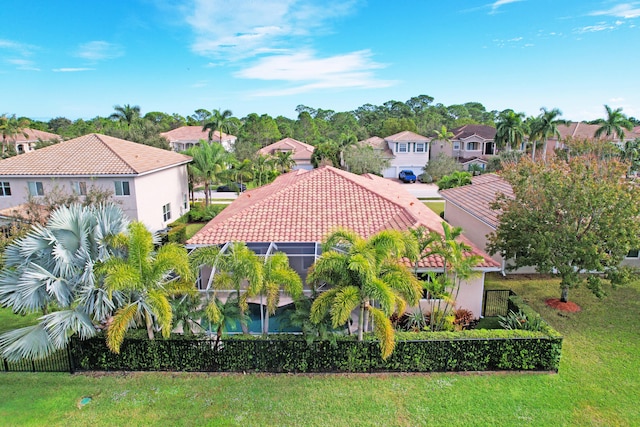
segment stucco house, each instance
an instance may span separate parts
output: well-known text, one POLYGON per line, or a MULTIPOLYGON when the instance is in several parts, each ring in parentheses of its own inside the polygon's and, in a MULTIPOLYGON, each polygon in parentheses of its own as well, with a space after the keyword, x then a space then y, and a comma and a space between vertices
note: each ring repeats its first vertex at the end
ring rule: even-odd
MULTIPOLYGON (((208 141, 209 135, 209 131, 203 131, 201 126, 184 126, 159 134, 167 139, 172 150, 175 151, 184 151, 196 145, 198 145, 201 140, 208 141)), ((222 138, 220 138, 220 132, 216 130, 213 133, 211 141, 221 143, 227 151, 231 151, 237 137, 233 135, 222 133, 222 138)))
MULTIPOLYGON (((567 139, 584 140, 594 140, 596 131, 600 128, 600 125, 580 122, 569 122, 568 124, 557 126, 560 137, 554 136, 548 140, 547 144, 548 150, 553 151, 553 149, 560 149, 564 148, 564 143, 567 139)), ((617 137, 601 135, 600 139, 607 140, 622 146, 627 141, 634 140, 640 138, 640 125, 629 131, 624 129, 625 137, 621 139, 617 137)))
POLYGON ((189 210, 187 164, 192 160, 189 156, 100 134, 89 134, 34 151, 28 155, 11 157, 0 161, 0 211, 22 205, 30 196, 37 200, 56 188, 67 193, 74 192, 83 197, 92 186, 112 192, 114 200, 120 204, 126 214, 132 219, 141 221, 152 231, 163 229, 170 223, 189 210))
POLYGON ((479 165, 482 170, 486 168, 487 160, 497 154, 495 143, 496 128, 485 125, 467 125, 450 130, 454 135, 449 142, 441 140, 433 140, 431 147, 431 160, 442 153, 457 160, 462 166, 464 170, 468 170, 471 165, 475 164, 479 165))
POLYGON ((257 151, 259 155, 268 156, 275 156, 277 152, 292 152, 292 157, 295 162, 295 166, 291 169, 296 170, 311 170, 313 167, 311 160, 315 147, 292 138, 286 138, 266 146, 257 151))
MULTIPOLYGON (((246 242, 248 246, 258 254, 263 256, 277 250, 287 253, 292 267, 305 279, 309 268, 320 255, 320 244, 327 235, 339 227, 347 227, 366 239, 384 229, 405 230, 422 225, 442 234, 442 219, 411 194, 400 183, 369 174, 357 175, 329 166, 325 166, 311 171, 298 170, 280 176, 271 184, 245 192, 187 241, 187 248, 216 245, 222 246, 235 241, 246 242)), ((457 306, 471 310, 477 318, 481 315, 485 272, 500 270, 500 265, 467 239, 462 238, 472 248, 471 252, 482 256, 482 262, 476 269, 480 274, 462 285, 457 301, 457 306)), ((419 272, 443 272, 443 259, 433 255, 422 260, 417 268, 419 272)), ((203 267, 198 283, 200 290, 208 287, 211 270, 203 267)), ((280 305, 291 304, 291 299, 281 297, 280 305)), ((434 300, 423 300, 422 307, 428 307, 434 300)), ((305 284, 305 289, 308 294, 310 290, 305 284)), ((407 259, 407 265, 412 266, 407 259)))
POLYGON ((52 133, 34 129, 26 128, 14 136, 6 141, 13 146, 15 150, 18 154, 28 153, 35 151, 35 147, 38 142, 49 141, 59 142, 63 140, 59 135, 52 133))
POLYGON ((410 131, 404 131, 387 137, 383 139, 377 137, 373 137, 359 143, 366 143, 372 147, 390 160, 390 166, 382 172, 383 177, 388 178, 398 178, 398 175, 401 170, 411 170, 417 175, 422 173, 429 159, 429 154, 431 138, 420 135, 410 131))

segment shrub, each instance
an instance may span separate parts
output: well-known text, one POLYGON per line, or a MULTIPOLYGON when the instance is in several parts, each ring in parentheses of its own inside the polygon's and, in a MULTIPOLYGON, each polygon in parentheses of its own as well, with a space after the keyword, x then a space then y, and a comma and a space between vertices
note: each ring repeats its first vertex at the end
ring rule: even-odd
POLYGON ((187 240, 187 233, 186 235, 187 228, 187 224, 176 224, 170 228, 167 234, 167 238, 168 242, 183 243, 187 240))
POLYGON ((207 207, 200 203, 195 203, 191 205, 191 209, 189 213, 191 221, 196 222, 208 222, 222 211, 227 205, 225 204, 212 204, 207 207))
POLYGON ((505 329, 511 330, 516 329, 520 329, 534 331, 541 331, 541 320, 539 316, 529 316, 524 312, 520 309, 517 313, 512 310, 511 309, 506 317, 499 316, 500 320, 499 322, 501 326, 505 329))
POLYGON ((475 319, 473 314, 469 309, 460 308, 456 310, 455 309, 454 314, 455 318, 453 322, 454 326, 455 326, 456 330, 460 330, 469 328, 473 323, 475 319))

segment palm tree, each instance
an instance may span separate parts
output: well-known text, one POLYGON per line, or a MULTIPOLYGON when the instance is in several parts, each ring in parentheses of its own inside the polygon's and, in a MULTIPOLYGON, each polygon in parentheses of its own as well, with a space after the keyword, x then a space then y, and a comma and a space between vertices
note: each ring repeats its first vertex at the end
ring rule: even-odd
POLYGON ((136 120, 140 117, 141 112, 140 107, 136 105, 132 106, 129 104, 125 104, 124 106, 116 105, 113 107, 115 112, 109 116, 109 119, 116 120, 121 122, 125 122, 128 128, 136 120))
POLYGON ((221 145, 223 132, 229 134, 231 130, 236 127, 236 123, 232 117, 232 112, 228 110, 221 111, 217 109, 213 109, 211 117, 207 118, 202 130, 204 131, 208 131, 208 140, 212 142, 214 133, 217 129, 219 133, 219 141, 221 145))
POLYGON ((149 339, 154 339, 154 329, 158 327, 166 339, 172 330, 172 313, 169 296, 188 292, 193 286, 188 254, 183 247, 175 243, 168 243, 155 250, 153 245, 159 242, 159 236, 152 234, 142 222, 134 222, 129 225, 127 234, 119 236, 118 243, 123 252, 123 256, 109 258, 97 271, 103 276, 106 289, 110 292, 118 291, 124 296, 124 303, 116 312, 107 327, 107 345, 114 353, 119 353, 126 331, 132 327, 142 325, 146 327, 149 339))
POLYGON ((344 153, 347 148, 354 146, 356 146, 358 141, 356 136, 352 133, 348 133, 346 134, 341 134, 338 145, 339 149, 340 166, 343 167, 345 166, 344 159, 344 153))
POLYGON ((112 245, 116 236, 125 231, 127 226, 127 219, 121 208, 113 204, 84 207, 78 204, 62 206, 51 214, 46 226, 34 226, 27 235, 12 242, 6 249, 4 255, 4 268, 0 273, 0 305, 12 308, 15 313, 25 314, 37 312, 44 313, 36 325, 7 332, 0 337, 0 347, 3 357, 14 361, 23 358, 41 358, 67 345, 74 334, 84 340, 97 334, 97 326, 104 322, 124 298, 119 291, 108 293, 102 281, 94 272, 96 266, 106 261, 117 252, 112 245))
MULTIPOLYGON (((208 319, 212 321, 217 318, 219 309, 215 302, 217 290, 230 290, 235 292, 235 297, 241 313, 243 314, 248 310, 247 298, 258 294, 263 280, 263 266, 258 256, 243 243, 239 242, 232 242, 221 248, 214 246, 197 248, 190 256, 192 267, 198 270, 203 266, 211 267, 212 269, 206 288, 207 295, 210 296, 206 311, 208 319)), ((247 332, 244 326, 242 332, 247 332)))
POLYGON ((210 202, 210 186, 214 181, 218 182, 227 169, 231 159, 231 155, 226 151, 222 145, 216 143, 200 141, 202 142, 186 151, 193 158, 191 166, 194 176, 203 180, 205 193, 205 205, 208 206, 210 202))
POLYGON ((232 182, 239 183, 241 188, 243 183, 247 182, 251 182, 253 175, 253 164, 248 158, 240 162, 235 161, 231 169, 227 169, 232 182))
POLYGON ((275 158, 270 156, 258 155, 253 163, 254 175, 257 185, 260 186, 269 182, 269 177, 274 174, 275 170, 275 158))
POLYGON ((224 332, 235 327, 236 323, 240 323, 241 327, 245 329, 250 320, 249 316, 241 309, 236 296, 229 296, 224 303, 218 297, 214 295, 213 299, 207 305, 206 313, 210 325, 215 327, 216 333, 216 339, 214 348, 219 348, 220 340, 224 332))
POLYGON ((189 337, 193 335, 194 328, 202 330, 203 329, 200 323, 204 315, 204 311, 202 308, 202 301, 199 294, 195 288, 191 288, 193 291, 180 295, 174 295, 170 301, 173 319, 174 328, 182 328, 184 337, 189 337))
POLYGON ((607 117, 604 119, 598 119, 595 123, 601 126, 596 131, 594 135, 595 138, 600 138, 603 134, 612 139, 616 135, 621 142, 624 140, 625 133, 623 129, 626 129, 630 131, 633 129, 633 125, 626 116, 622 112, 622 108, 618 108, 613 111, 607 104, 605 106, 607 117))
POLYGON ((284 173, 288 172, 297 164, 293 158, 293 151, 288 150, 286 151, 277 151, 275 154, 275 163, 277 167, 279 167, 281 172, 284 173))
MULTIPOLYGON (((440 130, 434 130, 435 138, 438 140, 444 141, 447 145, 451 143, 451 139, 455 136, 453 132, 449 131, 445 125, 442 125, 440 130)), ((457 156, 459 157, 460 152, 458 150, 457 156)))
POLYGON ((531 134, 533 134, 534 144, 532 159, 535 161, 535 140, 538 138, 542 139, 543 143, 543 161, 546 162, 547 156, 547 139, 555 136, 559 138, 560 134, 557 126, 563 124, 565 125, 569 123, 565 120, 559 119, 557 118, 563 114, 557 107, 551 110, 547 110, 545 107, 541 107, 541 112, 536 121, 533 122, 531 129, 531 134))
POLYGON ((497 122, 495 141, 496 145, 500 150, 505 146, 507 151, 511 151, 513 146, 519 147, 521 144, 527 132, 525 124, 523 120, 526 114, 522 113, 516 113, 512 110, 505 110, 499 114, 497 122))
POLYGON ((15 114, 8 116, 4 113, 0 118, 0 133, 2 136, 2 156, 7 150, 7 143, 10 141, 15 142, 17 136, 21 134, 26 137, 29 135, 23 130, 28 127, 30 123, 28 119, 24 118, 17 118, 15 114))
POLYGON ((629 164, 628 169, 627 176, 631 175, 631 173, 640 169, 640 138, 632 141, 626 141, 623 148, 621 148, 620 155, 621 159, 629 164))
POLYGON ((366 240, 351 231, 342 229, 330 234, 322 246, 323 253, 310 269, 307 282, 316 285, 327 283, 331 288, 318 296, 312 304, 311 319, 314 323, 319 323, 329 313, 334 329, 348 322, 354 309, 358 309, 358 339, 362 341, 364 332, 368 327, 368 317, 371 316, 374 322, 374 332, 380 341, 382 357, 386 359, 392 352, 395 344, 393 328, 389 316, 395 311, 402 315, 407 304, 414 305, 418 303, 422 290, 420 283, 410 270, 400 263, 402 256, 416 257, 417 244, 411 233, 403 233, 396 230, 384 230, 366 240))
POLYGON ((281 291, 295 299, 300 297, 302 294, 303 287, 301 278, 294 269, 290 267, 287 255, 281 251, 276 253, 266 256, 263 268, 263 279, 257 290, 260 296, 262 332, 264 334, 268 334, 269 324, 269 316, 274 314, 278 304, 281 291))

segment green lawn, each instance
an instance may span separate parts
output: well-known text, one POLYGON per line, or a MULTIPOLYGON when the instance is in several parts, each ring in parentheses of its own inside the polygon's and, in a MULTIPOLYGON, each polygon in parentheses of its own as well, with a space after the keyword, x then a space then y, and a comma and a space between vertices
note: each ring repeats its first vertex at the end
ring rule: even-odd
POLYGON ((445 202, 446 201, 443 200, 439 201, 431 201, 423 202, 424 204, 437 214, 440 215, 443 211, 444 213, 445 206, 445 202))
MULTIPOLYGON (((640 282, 614 291, 600 303, 585 288, 572 291, 569 297, 584 308, 580 313, 560 314, 546 307, 545 298, 560 296, 556 281, 550 285, 548 280, 511 280, 494 277, 486 281, 489 288, 511 288, 522 296, 565 336, 562 361, 559 374, 504 373, 488 374, 461 374, 305 375, 142 373, 82 374, 9 373, 0 374, 0 425, 61 425, 68 426, 137 425, 294 426, 405 426, 428 425, 484 426, 614 426, 637 425, 640 418, 640 372, 640 342, 638 329, 640 316, 640 282), (83 396, 91 396, 93 401, 81 409, 76 406, 83 396)), ((0 318, 1 323, 8 322, 6 311, 0 318)))
POLYGON ((206 224, 207 223, 191 223, 187 225, 186 229, 186 233, 187 239, 191 238, 198 231, 203 228, 206 224))

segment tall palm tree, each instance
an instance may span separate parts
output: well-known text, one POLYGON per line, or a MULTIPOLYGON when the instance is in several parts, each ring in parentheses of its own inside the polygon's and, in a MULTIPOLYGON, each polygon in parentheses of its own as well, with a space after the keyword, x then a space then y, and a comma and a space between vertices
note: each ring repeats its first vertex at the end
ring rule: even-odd
POLYGON ((250 317, 241 309, 236 296, 229 296, 224 303, 218 297, 214 295, 212 300, 207 305, 207 315, 210 325, 215 327, 216 333, 216 339, 214 348, 219 348, 220 340, 224 332, 235 327, 238 322, 244 330, 250 321, 250 317))
POLYGON ((339 149, 340 164, 341 168, 345 166, 344 157, 344 152, 350 147, 356 146, 358 141, 356 135, 352 133, 340 134, 338 145, 339 149))
POLYGON ((271 156, 258 155, 253 163, 254 175, 257 186, 261 186, 269 181, 269 177, 275 174, 275 158, 271 156))
POLYGON ((118 291, 111 293, 107 291, 102 280, 95 273, 95 267, 118 253, 112 244, 117 236, 126 230, 127 220, 121 208, 113 204, 84 207, 78 204, 69 206, 62 206, 51 214, 46 226, 34 226, 27 235, 12 242, 6 249, 4 255, 4 268, 0 273, 0 305, 12 308, 15 313, 25 314, 36 312, 44 313, 36 325, 7 332, 0 337, 0 348, 4 357, 10 360, 25 358, 40 358, 66 346, 74 334, 84 340, 96 334, 98 325, 102 324, 123 300, 123 295, 118 291))
POLYGON ((193 285, 188 255, 185 248, 175 243, 165 244, 155 251, 153 246, 159 242, 159 236, 152 234, 142 222, 134 222, 129 225, 127 234, 119 236, 117 243, 123 252, 123 256, 109 258, 98 270, 98 274, 103 277, 105 287, 109 292, 118 291, 124 296, 124 302, 111 319, 107 328, 107 345, 114 353, 119 353, 126 331, 133 326, 145 325, 149 339, 154 339, 154 328, 159 328, 165 338, 169 336, 172 326, 172 313, 169 297, 175 294, 182 294, 189 291, 193 285))
POLYGON ((325 282, 331 288, 323 293, 313 302, 311 319, 315 324, 320 322, 329 313, 334 328, 342 326, 351 318, 351 313, 358 308, 358 340, 363 341, 363 332, 367 329, 368 317, 371 316, 374 322, 374 332, 380 341, 382 357, 386 359, 392 352, 395 344, 393 328, 389 316, 395 311, 402 315, 407 304, 417 305, 422 292, 421 285, 410 269, 401 264, 400 259, 404 256, 414 257, 417 250, 417 244, 411 233, 404 233, 394 230, 384 230, 366 240, 352 231, 342 229, 330 234, 322 245, 323 253, 310 269, 307 281, 315 286, 325 282))
POLYGON ((526 126, 524 121, 525 113, 516 113, 512 110, 505 110, 499 114, 497 122, 495 140, 496 146, 500 149, 506 147, 506 151, 511 151, 513 146, 519 147, 524 139, 527 132, 526 126))
POLYGON ((613 111, 608 105, 604 105, 607 116, 605 119, 599 119, 595 122, 600 126, 594 134, 595 138, 600 138, 603 134, 612 138, 617 136, 621 143, 624 139, 625 134, 623 129, 626 129, 630 131, 633 129, 633 125, 626 115, 622 113, 622 108, 618 108, 613 111))
POLYGON ((215 130, 219 132, 219 141, 221 145, 223 132, 229 134, 231 130, 236 127, 236 121, 232 118, 233 113, 229 109, 222 111, 218 109, 213 109, 210 117, 205 120, 207 120, 203 126, 203 131, 208 131, 208 140, 212 141, 215 130))
POLYGON ((257 290, 260 296, 261 302, 261 313, 262 333, 267 335, 269 327, 269 316, 274 314, 278 304, 281 291, 295 299, 300 297, 302 294, 303 287, 301 278, 294 269, 290 267, 287 255, 282 252, 277 252, 266 257, 263 268, 263 279, 257 290))
POLYGON ((140 107, 136 105, 132 106, 129 104, 125 104, 124 106, 116 105, 112 108, 116 111, 108 117, 112 120, 115 120, 126 123, 127 127, 130 127, 133 122, 140 117, 141 112, 140 107))
POLYGON ((285 151, 277 151, 274 158, 276 166, 279 167, 280 171, 283 173, 289 172, 296 164, 295 160, 293 158, 293 151, 289 150, 285 151))
POLYGON ((0 133, 2 136, 2 151, 0 154, 4 154, 8 148, 8 142, 15 142, 17 136, 21 134, 26 137, 28 136, 24 129, 28 127, 30 123, 28 119, 24 118, 17 118, 15 114, 8 116, 4 114, 0 116, 0 133))
MULTIPOLYGON (((547 143, 548 139, 555 136, 559 138, 560 134, 558 129, 558 125, 564 124, 564 125, 568 124, 568 121, 557 118, 563 114, 557 107, 549 111, 544 107, 541 108, 541 113, 532 124, 531 133, 534 137, 534 145, 537 138, 541 139, 543 142, 543 161, 546 162, 547 156, 547 143)), ((535 161, 535 144, 534 147, 532 159, 535 161)))
POLYGON ((205 205, 208 206, 210 202, 210 186, 214 181, 218 182, 227 169, 231 159, 231 155, 226 151, 222 145, 216 143, 200 141, 202 142, 186 151, 194 160, 190 163, 194 176, 200 179, 204 182, 205 198, 205 205))

